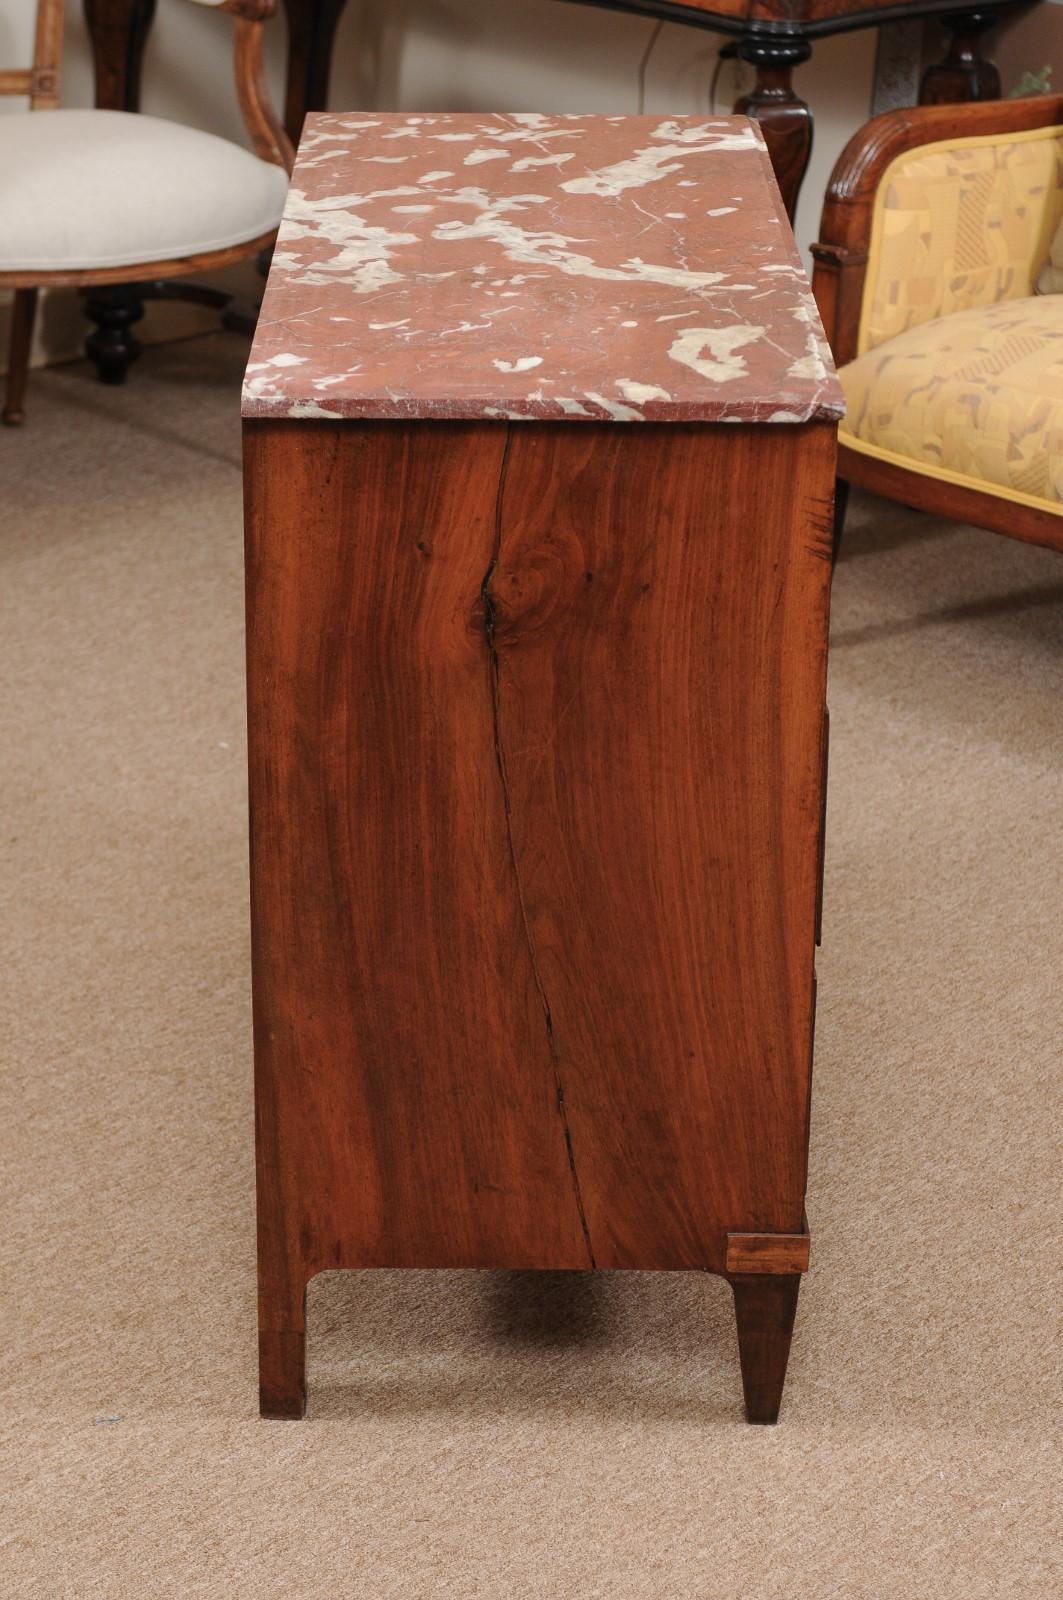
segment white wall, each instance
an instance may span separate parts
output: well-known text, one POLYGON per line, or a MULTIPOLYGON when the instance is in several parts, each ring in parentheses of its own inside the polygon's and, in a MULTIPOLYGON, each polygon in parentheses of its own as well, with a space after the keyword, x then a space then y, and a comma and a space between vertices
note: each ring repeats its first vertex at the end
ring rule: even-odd
MULTIPOLYGON (((391 0, 349 0, 336 45, 331 100, 334 107, 574 111, 645 111, 677 114, 707 112, 721 36, 556 0, 391 0)), ((183 120, 235 139, 244 138, 230 79, 229 19, 177 0, 160 0, 145 64, 143 109, 151 114, 183 120)), ((795 83, 815 112, 814 154, 796 219, 797 238, 804 249, 815 238, 825 185, 838 152, 869 113, 875 45, 873 30, 821 41, 795 83)), ((92 76, 80 0, 69 0, 62 102, 70 107, 92 104, 92 76)), ((43 312, 38 360, 75 354, 84 331, 75 296, 56 292, 43 312)), ((0 66, 19 66, 31 59, 34 0, 0 0, 0 66)), ((150 305, 140 335, 148 340, 215 324, 196 309, 150 305)), ((716 110, 726 110, 739 90, 749 86, 748 69, 724 63, 717 86, 716 110)), ((279 16, 267 29, 270 80, 279 103, 285 25, 279 16)), ((1008 61, 1023 59, 1022 19, 1007 34, 1008 61)), ((255 287, 252 270, 232 269, 223 281, 255 287)), ((1029 53, 1040 63, 1042 30, 1038 24, 1037 42, 1029 53)), ((1051 15, 1047 8, 1028 21, 1051 15)), ((4 109, 24 104, 0 101, 4 109)))
MULTIPOLYGON (((722 36, 673 23, 660 27, 644 18, 551 0, 404 0, 349 0, 338 37, 332 84, 332 103, 365 108, 581 111, 699 113, 710 109, 710 89, 722 36), (646 65, 640 94, 640 66, 651 41, 654 45, 646 65)), ((868 115, 875 44, 873 31, 822 41, 794 80, 817 116, 813 156, 795 230, 804 247, 814 239, 827 176, 844 142, 868 115)), ((716 110, 727 111, 739 91, 752 86, 751 69, 725 62, 717 87, 716 110)))
POLYGON ((1017 84, 1025 71, 1039 73, 1044 66, 1052 68, 1050 84, 1053 93, 1063 92, 1063 9, 1063 0, 1045 0, 1041 6, 1013 17, 998 30, 991 52, 1001 71, 1005 91, 1017 84))

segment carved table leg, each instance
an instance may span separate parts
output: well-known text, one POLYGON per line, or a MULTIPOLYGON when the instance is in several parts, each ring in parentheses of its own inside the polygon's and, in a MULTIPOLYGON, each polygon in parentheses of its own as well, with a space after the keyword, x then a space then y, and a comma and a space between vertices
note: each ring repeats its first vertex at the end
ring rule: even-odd
POLYGON ((94 64, 97 108, 113 110, 135 111, 139 108, 140 76, 144 50, 155 13, 155 0, 84 0, 84 12, 91 43, 94 64))
POLYGON ((800 1274, 749 1276, 732 1279, 746 1414, 749 1423, 774 1424, 778 1419, 801 1280, 800 1274))
POLYGON ((101 381, 115 385, 124 383, 130 365, 140 355, 141 345, 131 331, 133 325, 143 317, 144 307, 136 285, 97 288, 88 292, 85 301, 86 314, 97 325, 86 340, 85 351, 95 364, 101 381))
POLYGON ((337 26, 347 0, 284 0, 287 17, 289 41, 284 125, 294 145, 298 143, 307 111, 325 109, 332 53, 337 26))
POLYGON ((744 37, 738 47, 739 57, 756 68, 757 76, 753 91, 735 102, 734 111, 759 121, 789 218, 793 219, 801 186, 809 161, 812 144, 813 121, 809 106, 793 92, 792 69, 809 59, 812 46, 801 39, 774 39, 757 35, 744 37))
POLYGON ((996 65, 981 55, 981 43, 984 32, 1000 20, 998 11, 978 10, 948 20, 947 25, 951 35, 949 48, 943 60, 926 68, 920 88, 919 104, 935 104, 998 99, 1001 93, 1001 79, 996 65))

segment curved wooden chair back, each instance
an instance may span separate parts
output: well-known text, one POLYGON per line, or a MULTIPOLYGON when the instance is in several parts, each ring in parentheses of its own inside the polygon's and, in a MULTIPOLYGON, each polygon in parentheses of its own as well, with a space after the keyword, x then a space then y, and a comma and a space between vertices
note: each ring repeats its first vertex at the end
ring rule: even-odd
POLYGON ((826 192, 819 239, 811 248, 814 265, 812 287, 835 362, 839 368, 857 356, 876 205, 880 188, 896 158, 929 144, 1008 136, 1063 125, 1063 95, 1025 99, 921 106, 886 113, 871 120, 853 136, 837 160, 826 192))
POLYGON ((64 0, 38 0, 33 65, 26 69, 0 71, 0 94, 28 96, 32 109, 55 109, 59 100, 60 62, 64 23, 64 0))
MULTIPOLYGON (((236 91, 241 113, 255 151, 263 159, 291 171, 294 150, 272 105, 265 84, 262 57, 262 25, 276 10, 276 0, 195 0, 199 4, 227 13, 234 18, 234 62, 236 91)), ((64 0, 38 0, 33 64, 29 68, 0 70, 0 95, 28 96, 32 110, 56 108, 59 104, 60 62, 64 27, 64 0)))

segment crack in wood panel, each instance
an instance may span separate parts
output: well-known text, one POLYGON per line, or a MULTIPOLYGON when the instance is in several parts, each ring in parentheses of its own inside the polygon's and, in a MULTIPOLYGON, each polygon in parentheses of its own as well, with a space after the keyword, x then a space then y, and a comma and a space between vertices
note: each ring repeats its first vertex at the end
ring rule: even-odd
POLYGON ((597 1266, 583 1199, 566 1105, 559 1050, 551 1009, 534 943, 512 825, 512 794, 508 776, 502 728, 501 691, 501 666, 495 638, 496 607, 491 584, 501 556, 503 504, 512 435, 512 428, 508 425, 496 493, 494 548, 481 585, 480 594, 490 673, 494 748, 501 785, 505 822, 505 830, 534 985, 542 1008, 555 1085, 558 1111, 561 1121, 574 1197, 591 1270, 597 1266))

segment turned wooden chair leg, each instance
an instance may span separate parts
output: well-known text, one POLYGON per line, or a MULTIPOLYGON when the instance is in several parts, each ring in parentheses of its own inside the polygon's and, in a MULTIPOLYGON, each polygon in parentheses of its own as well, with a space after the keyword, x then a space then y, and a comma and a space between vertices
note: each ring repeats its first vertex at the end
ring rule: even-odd
POLYGON ((9 359, 5 401, 2 414, 4 424, 11 426, 20 425, 24 419, 24 399, 28 375, 33 331, 39 292, 35 287, 15 290, 9 346, 9 359))
POLYGON ((746 1277, 732 1279, 747 1421, 756 1424, 775 1424, 778 1419, 787 1367, 801 1278, 797 1273, 746 1277))
POLYGON ((306 1340, 306 1283, 290 1283, 260 1270, 259 1297, 259 1385, 260 1413, 265 1418, 280 1420, 299 1420, 306 1414, 305 1354, 306 1340))
POLYGON ((129 367, 141 352, 140 342, 132 332, 132 326, 144 316, 144 305, 135 287, 130 285, 97 287, 86 294, 85 313, 96 325, 85 341, 85 352, 94 363, 101 381, 111 385, 124 384, 129 367))

